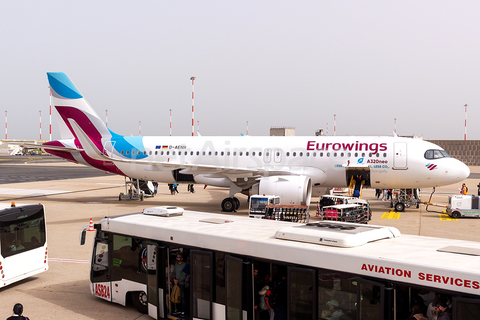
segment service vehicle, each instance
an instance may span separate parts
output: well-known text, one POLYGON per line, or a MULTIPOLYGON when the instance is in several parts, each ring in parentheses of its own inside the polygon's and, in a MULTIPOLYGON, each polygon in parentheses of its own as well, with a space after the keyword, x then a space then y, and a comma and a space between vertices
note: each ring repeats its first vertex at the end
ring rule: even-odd
POLYGON ((249 202, 249 217, 252 218, 259 218, 257 219, 265 218, 267 205, 280 205, 280 197, 273 195, 251 195, 249 202))
POLYGON ((45 212, 43 204, 29 205, 18 205, 12 204, 0 204, 0 287, 4 287, 16 282, 48 270, 48 257, 45 212))
POLYGON ((416 206, 414 207, 419 208, 419 204, 421 203, 420 196, 420 189, 416 188, 411 188, 407 189, 392 189, 392 197, 390 207, 395 209, 396 212, 403 212, 407 208, 411 206, 416 206))
POLYGON ((320 214, 316 217, 319 217, 323 220, 327 220, 347 222, 360 223, 368 223, 370 215, 365 209, 362 204, 352 203, 346 204, 339 204, 330 206, 326 206, 322 207, 320 214))
POLYGON ((96 231, 93 246, 90 273, 90 288, 93 296, 124 306, 130 298, 138 309, 156 319, 176 318, 191 319, 255 319, 255 302, 258 294, 254 279, 255 269, 260 277, 271 277, 284 283, 286 319, 319 319, 323 310, 333 305, 341 309, 348 319, 397 319, 401 312, 410 314, 412 306, 409 298, 398 304, 398 297, 413 296, 420 292, 427 295, 435 292, 449 296, 452 306, 452 319, 480 319, 480 242, 405 235, 393 227, 326 221, 304 224, 297 224, 221 214, 186 211, 181 215, 159 215, 138 213, 106 218, 94 225, 96 231), (189 263, 189 290, 185 290, 187 304, 183 307, 167 303, 172 287, 171 265, 182 258, 189 263), (175 307, 182 307, 183 315, 174 315, 175 307))
POLYGON ((448 215, 454 218, 465 217, 480 217, 480 213, 479 202, 480 197, 473 195, 450 195, 448 198, 448 203, 446 211, 448 215))
POLYGON ((325 206, 329 206, 343 204, 357 204, 362 205, 367 216, 368 220, 371 220, 372 213, 369 202, 367 200, 358 198, 359 197, 344 196, 332 195, 326 194, 319 197, 319 202, 317 203, 317 207, 316 216, 318 217, 322 216, 322 208, 325 206))

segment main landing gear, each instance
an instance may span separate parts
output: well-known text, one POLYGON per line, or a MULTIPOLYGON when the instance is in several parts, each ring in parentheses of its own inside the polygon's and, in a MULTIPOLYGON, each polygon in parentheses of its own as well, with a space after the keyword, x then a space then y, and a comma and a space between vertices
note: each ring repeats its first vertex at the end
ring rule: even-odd
POLYGON ((236 211, 239 207, 240 205, 240 201, 235 197, 230 197, 224 199, 221 204, 222 210, 222 211, 227 212, 232 212, 236 211))

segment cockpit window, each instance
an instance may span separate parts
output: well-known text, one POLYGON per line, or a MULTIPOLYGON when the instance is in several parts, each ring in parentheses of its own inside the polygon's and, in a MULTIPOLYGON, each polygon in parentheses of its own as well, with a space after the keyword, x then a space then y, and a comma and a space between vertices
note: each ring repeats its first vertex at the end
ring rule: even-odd
POLYGON ((427 150, 425 153, 425 158, 428 159, 437 159, 441 158, 450 157, 448 153, 446 151, 442 150, 427 150))

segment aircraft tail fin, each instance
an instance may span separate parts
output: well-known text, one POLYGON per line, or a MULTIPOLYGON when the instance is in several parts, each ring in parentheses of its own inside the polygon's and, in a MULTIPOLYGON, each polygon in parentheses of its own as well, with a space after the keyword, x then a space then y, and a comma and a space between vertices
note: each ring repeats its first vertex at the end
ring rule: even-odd
POLYGON ((102 150, 102 138, 106 139, 110 139, 112 135, 104 123, 78 90, 65 73, 61 72, 48 72, 47 75, 51 90, 53 107, 58 111, 58 122, 61 138, 66 139, 77 138, 75 132, 72 127, 69 119, 73 119, 88 137, 102 150))

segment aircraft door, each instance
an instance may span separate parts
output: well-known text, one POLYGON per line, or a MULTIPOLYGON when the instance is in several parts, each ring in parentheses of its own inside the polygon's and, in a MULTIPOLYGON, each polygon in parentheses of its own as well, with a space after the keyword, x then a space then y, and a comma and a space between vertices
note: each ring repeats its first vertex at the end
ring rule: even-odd
POLYGON ((272 154, 272 150, 268 148, 264 150, 264 161, 265 163, 269 163, 271 162, 272 154))
POLYGON ((280 149, 275 149, 274 152, 274 162, 276 163, 280 163, 282 159, 282 150, 280 149))
POLYGON ((394 145, 394 158, 393 169, 398 169, 403 170, 407 169, 407 146, 406 142, 395 142, 394 145))

